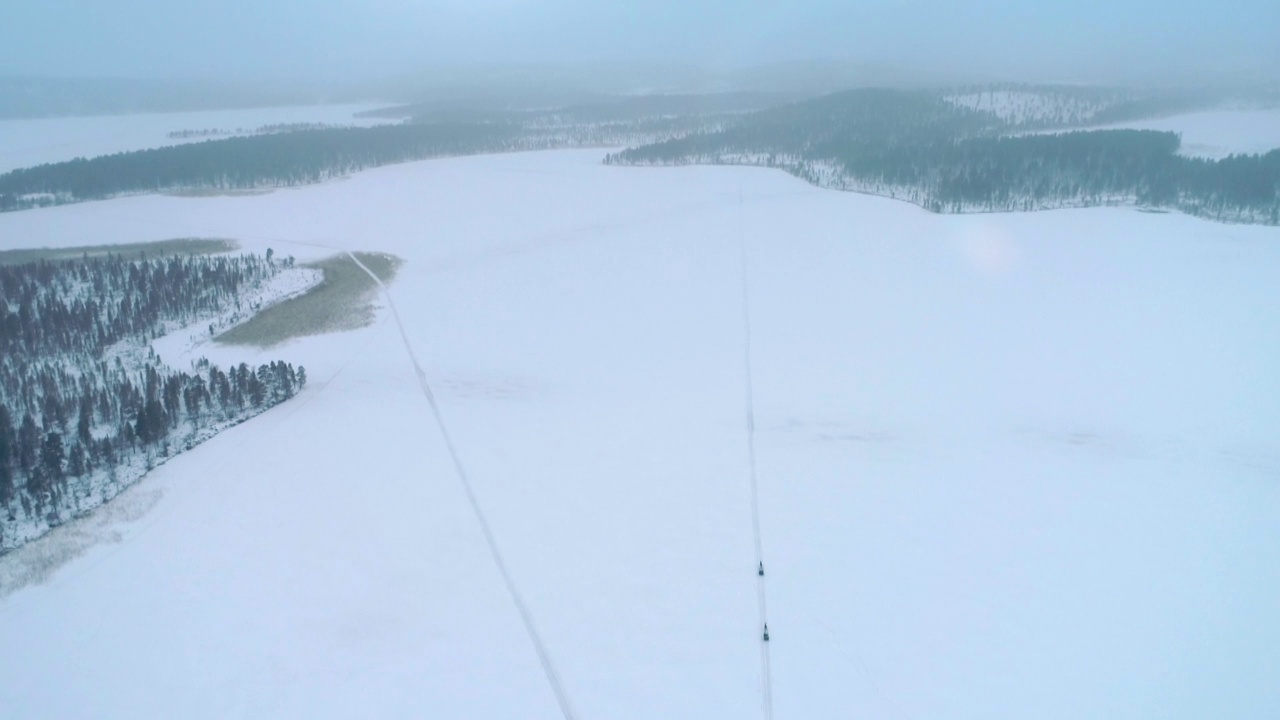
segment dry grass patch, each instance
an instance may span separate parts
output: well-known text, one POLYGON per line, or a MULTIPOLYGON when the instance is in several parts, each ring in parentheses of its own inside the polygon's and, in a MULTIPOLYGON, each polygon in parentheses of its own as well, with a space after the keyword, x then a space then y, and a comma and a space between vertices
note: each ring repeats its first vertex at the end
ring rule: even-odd
MULTIPOLYGON (((303 266, 321 270, 325 277, 319 285, 302 295, 266 308, 249 320, 216 337, 215 342, 231 345, 247 345, 269 348, 293 338, 356 329, 370 325, 374 320, 377 283, 346 255, 342 254, 303 266)), ((386 284, 393 280, 403 260, 391 254, 356 252, 355 256, 386 284)))

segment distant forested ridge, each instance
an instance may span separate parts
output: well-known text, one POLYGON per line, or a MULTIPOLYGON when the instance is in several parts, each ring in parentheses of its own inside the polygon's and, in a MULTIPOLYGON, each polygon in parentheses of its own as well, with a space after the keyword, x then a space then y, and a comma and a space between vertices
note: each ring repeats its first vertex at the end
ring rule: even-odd
POLYGON ((419 125, 406 124, 360 128, 319 129, 228 138, 56 163, 15 170, 0 176, 0 211, 136 193, 181 190, 238 190, 312 183, 380 165, 439 156, 531 149, 516 128, 496 125, 419 125))
MULTIPOLYGON (((1210 160, 1178 156, 1180 140, 1175 134, 1126 130, 1084 130, 1103 123, 1201 109, 1228 97, 1219 93, 1167 92, 1052 86, 993 85, 939 90, 860 89, 795 103, 781 95, 738 93, 622 97, 551 108, 510 108, 500 104, 450 101, 389 108, 383 114, 409 118, 402 124, 367 128, 288 125, 260 129, 258 134, 44 165, 0 174, 0 212, 146 192, 250 190, 312 183, 382 165, 443 156, 578 147, 629 147, 605 158, 611 164, 747 164, 779 168, 824 187, 872 193, 907 200, 937 212, 1005 211, 1104 205, 1136 205, 1172 209, 1229 222, 1280 223, 1280 151, 1210 160)), ((1280 102, 1276 96, 1257 96, 1257 102, 1280 102)))
POLYGON ((0 553, 19 545, 109 500, 157 463, 293 396, 306 382, 305 369, 280 361, 253 368, 243 363, 225 371, 202 361, 189 373, 165 367, 149 348, 150 339, 234 308, 249 290, 260 287, 289 264, 249 255, 154 258, 105 257, 0 265, 0 553))
MULTIPOLYGON (((0 173, 0 212, 141 193, 175 191, 233 191, 309 184, 383 165, 446 156, 577 147, 615 147, 653 142, 726 126, 731 119, 744 112, 767 106, 775 96, 746 94, 704 96, 648 96, 560 108, 525 110, 446 105, 419 105, 390 110, 411 115, 410 122, 372 127, 330 127, 301 123, 259 127, 249 136, 210 139, 201 142, 49 164, 0 173)), ((211 128, 176 132, 178 137, 212 137, 230 132, 211 128)))
POLYGON ((1212 160, 1178 156, 1180 139, 1176 134, 1133 130, 1072 131, 1049 134, 1012 134, 1015 125, 978 103, 956 103, 956 97, 921 91, 857 90, 758 112, 729 127, 625 150, 607 157, 607 163, 641 165, 706 164, 747 164, 780 168, 821 186, 873 193, 907 200, 937 212, 1002 211, 1102 205, 1138 205, 1176 209, 1217 220, 1280 224, 1280 151, 1212 160))

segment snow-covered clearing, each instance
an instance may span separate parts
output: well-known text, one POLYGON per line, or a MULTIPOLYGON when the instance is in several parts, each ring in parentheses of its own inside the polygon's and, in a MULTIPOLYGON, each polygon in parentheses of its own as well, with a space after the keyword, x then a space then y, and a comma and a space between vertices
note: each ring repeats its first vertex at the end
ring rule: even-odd
POLYGON ((378 118, 355 118, 355 113, 382 107, 377 105, 325 105, 130 115, 0 120, 0 173, 18 168, 127 151, 215 139, 207 137, 172 138, 169 133, 193 130, 212 130, 252 132, 265 125, 304 123, 370 126, 394 121, 378 118))
POLYGON ((1104 126, 1097 129, 1142 129, 1177 132, 1183 136, 1179 154, 1193 157, 1220 158, 1233 154, 1261 154, 1280 148, 1280 108, 1256 110, 1219 110, 1184 114, 1171 117, 1104 126))
POLYGON ((1105 108, 1105 102, 1055 93, 1002 90, 983 90, 983 91, 949 95, 943 99, 957 106, 978 112, 985 112, 1014 125, 1047 122, 1067 124, 1088 122, 1101 110, 1105 108))
MULTIPOLYGON (((1280 697, 1280 491, 1280 231, 1114 208, 999 215, 934 215, 895 200, 822 190, 777 171, 728 167, 630 168, 601 166, 599 150, 445 159, 385 167, 338 182, 242 198, 137 197, 0 215, 0 245, 62 246, 195 236, 227 237, 309 261, 332 251, 289 241, 393 253, 408 260, 390 291, 510 566, 582 718, 759 718, 759 643, 746 459, 738 241, 749 251, 757 432, 776 718, 1272 718, 1280 697)), ((10 717, 343 717, 554 718, 560 715, 459 488, 394 324, 300 339, 270 350, 207 346, 213 363, 286 361, 307 366, 309 385, 297 398, 164 464, 134 489, 163 495, 149 512, 36 585, 0 599, 0 705, 10 717)))

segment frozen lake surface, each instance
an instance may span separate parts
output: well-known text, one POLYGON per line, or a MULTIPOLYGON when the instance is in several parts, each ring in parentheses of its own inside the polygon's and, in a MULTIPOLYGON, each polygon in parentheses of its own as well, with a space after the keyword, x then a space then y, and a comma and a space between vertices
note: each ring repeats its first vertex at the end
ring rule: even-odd
POLYGON ((24 167, 135 150, 214 139, 226 136, 170 138, 169 133, 195 130, 213 130, 251 132, 265 125, 302 123, 369 126, 391 122, 385 119, 353 117, 355 113, 384 106, 359 104, 355 105, 320 105, 234 110, 77 117, 0 120, 0 173, 24 167))
MULTIPOLYGON (((0 215, 0 246, 65 246, 212 235, 308 260, 329 253, 313 244, 393 253, 408 260, 390 290, 510 565, 583 719, 758 718, 759 663, 745 442, 739 242, 746 243, 753 317, 757 437, 778 718, 1272 718, 1280 699, 1280 445, 1280 231, 1114 208, 944 217, 893 200, 817 189, 782 173, 753 168, 624 168, 601 166, 601 150, 442 159, 384 167, 342 181, 248 197, 136 197, 0 215)), ((301 396, 164 464, 134 490, 159 498, 146 514, 39 584, 0 598, 0 703, 9 717, 314 717, 555 718, 560 714, 468 510, 396 329, 384 311, 381 323, 358 332, 301 339, 270 351, 210 348, 215 362, 284 360, 305 366, 311 381, 301 396)))

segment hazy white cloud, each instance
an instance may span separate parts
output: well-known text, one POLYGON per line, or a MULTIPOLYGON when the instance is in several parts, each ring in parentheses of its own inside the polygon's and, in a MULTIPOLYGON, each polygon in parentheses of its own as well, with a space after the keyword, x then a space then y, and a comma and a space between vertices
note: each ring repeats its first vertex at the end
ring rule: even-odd
POLYGON ((1204 69, 1215 71, 1280 67, 1280 5, 1270 0, 1243 0, 1233 3, 1077 0, 1071 3, 950 2, 873 0, 868 2, 731 0, 623 0, 607 3, 588 0, 145 0, 6 0, 0 30, 0 72, 78 75, 312 76, 390 74, 438 64, 639 62, 731 66, 809 59, 843 59, 1019 78, 1034 75, 1052 79, 1204 69))

